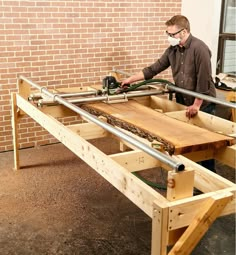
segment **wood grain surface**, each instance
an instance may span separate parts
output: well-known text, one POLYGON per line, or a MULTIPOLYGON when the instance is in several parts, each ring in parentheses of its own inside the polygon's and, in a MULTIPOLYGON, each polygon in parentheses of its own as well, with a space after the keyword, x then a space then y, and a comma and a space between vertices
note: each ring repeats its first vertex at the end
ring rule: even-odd
POLYGON ((172 118, 166 115, 132 100, 127 101, 129 102, 121 103, 108 104, 101 102, 102 103, 87 104, 82 106, 82 108, 97 116, 101 115, 106 117, 109 123, 121 127, 134 133, 151 141, 156 140, 162 142, 166 150, 171 154, 179 154, 196 151, 210 149, 217 149, 234 143, 234 139, 230 137, 213 132, 207 130, 172 118))

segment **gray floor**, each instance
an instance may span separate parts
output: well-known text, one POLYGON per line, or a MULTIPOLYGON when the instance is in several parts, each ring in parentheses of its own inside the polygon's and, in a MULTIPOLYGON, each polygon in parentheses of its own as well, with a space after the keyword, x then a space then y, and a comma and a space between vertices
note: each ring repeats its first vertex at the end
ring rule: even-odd
MULTIPOLYGON (((150 254, 151 222, 150 218, 118 191, 66 148, 60 144, 21 150, 20 155, 22 169, 17 172, 12 172, 13 160, 13 152, 0 153, 0 254, 20 254, 24 255, 33 254, 63 254, 100 255, 104 254, 115 255, 143 255, 150 254)), ((230 215, 216 220, 207 233, 191 254, 196 255, 220 255, 224 254, 235 255, 235 215, 230 215)), ((235 172, 231 169, 218 164, 217 172, 235 182, 235 172)), ((101 141, 99 145, 107 151, 113 151, 113 143, 101 141)))

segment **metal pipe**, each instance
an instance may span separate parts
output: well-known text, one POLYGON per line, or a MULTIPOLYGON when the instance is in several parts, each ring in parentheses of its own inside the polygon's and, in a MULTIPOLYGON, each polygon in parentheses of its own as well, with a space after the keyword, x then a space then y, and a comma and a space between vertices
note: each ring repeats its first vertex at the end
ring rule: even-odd
POLYGON ((97 91, 88 91, 86 92, 81 92, 71 93, 59 94, 61 93, 57 94, 61 96, 60 97, 64 98, 71 97, 84 96, 97 95, 97 91))
POLYGON ((166 85, 168 89, 174 91, 183 93, 187 95, 193 96, 197 98, 198 98, 214 103, 229 107, 234 108, 236 109, 236 104, 234 103, 229 102, 221 100, 217 98, 209 96, 195 92, 191 91, 181 88, 178 87, 173 85, 168 85, 168 84, 166 85))
MULTIPOLYGON (((72 93, 68 93, 62 94, 58 93, 59 96, 60 94, 60 97, 64 98, 68 98, 80 96, 84 96, 97 95, 97 91, 88 91, 86 92, 82 92, 72 93)), ((30 96, 28 98, 29 102, 30 101, 38 100, 42 98, 42 94, 41 93, 39 94, 30 94, 30 96)), ((44 101, 43 99, 42 102, 44 101)))
POLYGON ((115 68, 114 67, 112 71, 120 74, 128 76, 132 76, 133 75, 129 73, 115 68))
POLYGON ((42 87, 26 78, 24 76, 20 76, 19 79, 22 80, 26 81, 28 84, 44 93, 59 103, 60 103, 77 113, 79 114, 89 121, 90 121, 105 129, 106 130, 122 139, 140 149, 145 152, 164 163, 177 171, 182 171, 185 167, 183 163, 177 162, 168 156, 160 152, 141 142, 133 138, 120 130, 119 130, 115 128, 111 125, 102 121, 98 118, 89 113, 75 105, 62 98, 58 95, 55 95, 49 91, 44 87, 42 87))
MULTIPOLYGON (((164 94, 164 92, 162 91, 149 91, 147 92, 132 93, 128 94, 124 93, 123 94, 108 96, 109 95, 104 96, 90 97, 86 98, 70 99, 67 100, 68 102, 76 104, 83 103, 97 102, 102 101, 111 102, 114 100, 125 100, 128 98, 136 97, 140 97, 147 96, 164 94)), ((38 106, 40 107, 44 105, 52 105, 53 102, 51 101, 40 99, 38 102, 38 106)), ((54 97, 57 95, 61 97, 61 95, 60 94, 54 94, 54 97)), ((55 105, 55 102, 54 103, 55 105)))
POLYGON ((115 100, 130 98, 135 97, 152 96, 150 95, 165 94, 161 91, 150 91, 148 92, 131 93, 129 94, 123 93, 123 94, 108 96, 100 96, 92 98, 86 98, 80 99, 68 100, 68 102, 73 103, 79 103, 90 102, 103 101, 107 101, 107 102, 115 100))

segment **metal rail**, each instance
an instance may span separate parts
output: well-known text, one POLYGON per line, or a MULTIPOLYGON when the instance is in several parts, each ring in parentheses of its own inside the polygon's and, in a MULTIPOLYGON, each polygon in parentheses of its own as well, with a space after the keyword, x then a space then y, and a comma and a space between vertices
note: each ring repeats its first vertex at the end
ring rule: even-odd
MULTIPOLYGON (((236 109, 236 104, 234 103, 228 102, 214 97, 208 96, 203 94, 188 90, 181 88, 178 87, 174 85, 166 84, 166 88, 172 91, 178 92, 195 97, 201 99, 214 103, 222 105, 228 107, 236 109)), ((114 68, 113 71, 117 73, 129 76, 133 75, 131 74, 114 68)), ((154 84, 163 87, 163 84, 157 83, 154 84)))
POLYGON ((236 109, 236 104, 234 103, 229 102, 216 98, 202 94, 195 92, 180 88, 176 86, 172 85, 167 85, 167 88, 170 90, 183 93, 184 94, 192 96, 214 103, 219 104, 224 106, 229 107, 236 109))
MULTIPOLYGON (((76 97, 83 96, 88 96, 97 95, 97 91, 87 91, 85 92, 68 93, 57 93, 61 96, 59 97, 66 98, 76 97)), ((30 94, 28 98, 29 101, 32 101, 42 99, 42 95, 41 94, 37 94, 33 93, 35 94, 30 94)))
POLYGON ((66 93, 60 94, 59 92, 60 97, 65 98, 69 97, 73 97, 84 96, 97 95, 97 91, 87 91, 83 92, 70 93, 66 93))
POLYGON ((129 73, 115 68, 114 67, 112 71, 120 74, 128 76, 132 76, 133 75, 129 73))
MULTIPOLYGON (((107 96, 109 95, 92 97, 73 99, 68 99, 67 101, 74 104, 93 102, 104 101, 109 102, 107 103, 117 100, 126 100, 127 98, 140 97, 147 96, 164 94, 164 92, 163 91, 153 90, 155 91, 141 92, 132 93, 128 94, 124 93, 117 95, 107 96)), ((55 105, 55 102, 51 101, 43 100, 45 99, 40 99, 38 102, 38 106, 49 105, 54 103, 55 105)), ((57 95, 61 97, 61 95, 59 94, 57 95)), ((55 98, 55 93, 54 96, 55 98)))
POLYGON ((60 97, 60 96, 49 91, 46 87, 42 87, 30 80, 23 76, 20 76, 18 79, 26 82, 33 87, 39 90, 46 95, 51 98, 55 101, 65 106, 84 117, 86 119, 94 123, 103 128, 109 132, 115 135, 129 143, 145 152, 155 158, 159 160, 173 169, 177 171, 181 171, 185 169, 185 167, 183 163, 179 162, 177 162, 167 155, 164 154, 139 141, 128 135, 120 130, 119 130, 115 128, 111 125, 102 121, 96 117, 77 106, 60 97))

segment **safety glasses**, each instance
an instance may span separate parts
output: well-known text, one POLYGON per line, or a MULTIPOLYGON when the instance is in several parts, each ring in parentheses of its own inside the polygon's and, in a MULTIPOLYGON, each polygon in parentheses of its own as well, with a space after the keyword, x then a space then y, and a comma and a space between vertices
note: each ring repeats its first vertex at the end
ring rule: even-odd
POLYGON ((185 29, 183 28, 178 31, 174 33, 168 33, 166 30, 166 34, 171 37, 173 37, 185 29))

